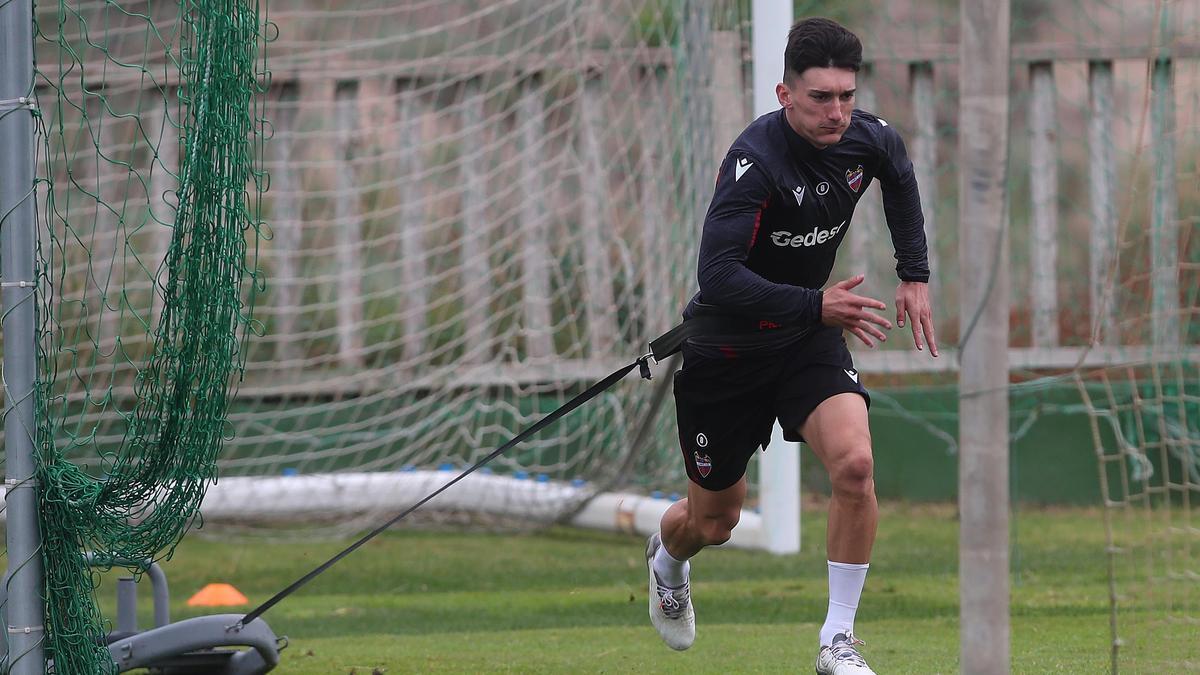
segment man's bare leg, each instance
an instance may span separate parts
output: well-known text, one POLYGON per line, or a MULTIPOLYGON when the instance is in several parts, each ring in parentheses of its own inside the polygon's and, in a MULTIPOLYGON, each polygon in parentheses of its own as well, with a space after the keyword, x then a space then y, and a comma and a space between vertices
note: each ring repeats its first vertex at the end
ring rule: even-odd
POLYGON ((842 393, 825 400, 812 412, 801 427, 801 434, 828 471, 832 485, 827 528, 827 551, 830 595, 827 616, 819 635, 820 646, 829 646, 837 634, 851 635, 878 523, 878 507, 874 490, 872 448, 865 401, 858 393, 842 393))
POLYGON ((691 602, 688 559, 705 546, 721 544, 728 540, 738 521, 746 492, 746 484, 743 478, 730 487, 719 491, 708 491, 689 481, 688 497, 670 506, 660 522, 660 532, 651 536, 647 543, 646 557, 649 575, 649 612, 652 623, 667 645, 677 650, 689 649, 695 638, 695 617, 691 602))
POLYGON ((842 393, 825 400, 814 409, 800 429, 801 433, 828 472, 832 485, 832 495, 829 507, 827 537, 827 554, 830 560, 859 564, 868 564, 877 529, 878 509, 874 488, 872 447, 865 400, 858 393, 842 393))
POLYGON ((730 538, 733 529, 738 522, 747 490, 746 481, 744 477, 731 487, 718 491, 707 490, 689 481, 688 486, 688 497, 676 502, 666 510, 660 522, 660 531, 663 543, 671 557, 681 561, 689 559, 706 546, 722 544, 730 538))

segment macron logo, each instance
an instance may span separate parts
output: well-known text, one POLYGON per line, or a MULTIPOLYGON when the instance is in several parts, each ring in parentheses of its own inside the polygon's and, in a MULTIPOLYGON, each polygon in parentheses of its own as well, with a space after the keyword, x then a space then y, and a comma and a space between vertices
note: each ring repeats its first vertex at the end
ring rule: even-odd
POLYGON ((858 374, 854 369, 844 369, 844 371, 856 384, 859 381, 858 374))
POLYGON ((782 247, 808 247, 823 244, 832 239, 841 231, 846 222, 845 220, 837 226, 827 229, 821 229, 816 225, 812 231, 805 234, 794 234, 789 231, 776 231, 771 234, 771 241, 776 245, 782 247))
POLYGON ((802 185, 793 189, 793 193, 797 202, 798 206, 802 205, 803 200, 804 196, 805 187, 802 185))
POLYGON ((735 169, 735 182, 737 182, 752 165, 750 161, 743 157, 738 159, 735 169))

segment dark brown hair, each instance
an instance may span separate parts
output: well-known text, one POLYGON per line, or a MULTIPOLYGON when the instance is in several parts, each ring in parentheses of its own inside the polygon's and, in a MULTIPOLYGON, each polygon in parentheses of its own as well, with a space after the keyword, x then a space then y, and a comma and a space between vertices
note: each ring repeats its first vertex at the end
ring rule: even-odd
POLYGON ((832 67, 858 71, 862 63, 862 44, 856 35, 835 21, 825 18, 815 17, 801 20, 795 23, 789 31, 788 41, 784 56, 785 69, 784 76, 785 81, 800 75, 807 69, 813 67, 832 67))

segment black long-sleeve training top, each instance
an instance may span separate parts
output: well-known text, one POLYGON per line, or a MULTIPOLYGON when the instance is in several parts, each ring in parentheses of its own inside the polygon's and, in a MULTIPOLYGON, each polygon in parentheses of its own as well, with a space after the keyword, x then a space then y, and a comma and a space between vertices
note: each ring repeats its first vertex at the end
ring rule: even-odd
POLYGON ((683 312, 686 319, 696 314, 698 305, 713 306, 717 313, 735 315, 756 322, 759 328, 810 326, 820 322, 822 293, 835 261, 836 250, 845 237, 855 206, 872 180, 880 180, 885 214, 895 251, 898 277, 904 281, 929 281, 927 250, 918 186, 902 138, 887 122, 861 109, 853 111, 850 125, 838 143, 818 150, 792 130, 782 109, 759 117, 733 143, 718 173, 714 195, 704 223, 698 263, 699 290, 683 312))

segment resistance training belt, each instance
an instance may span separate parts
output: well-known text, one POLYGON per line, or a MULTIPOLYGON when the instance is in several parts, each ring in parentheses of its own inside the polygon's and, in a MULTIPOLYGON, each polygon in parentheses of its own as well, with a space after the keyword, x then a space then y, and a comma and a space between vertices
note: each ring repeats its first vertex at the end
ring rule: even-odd
POLYGON ((713 327, 711 322, 697 318, 687 320, 651 342, 650 351, 633 362, 618 369, 590 387, 469 467, 456 477, 394 517, 380 525, 331 558, 302 577, 242 617, 235 626, 239 628, 259 617, 282 600, 331 567, 339 561, 449 488, 513 447, 613 386, 635 368, 639 368, 643 379, 651 379, 649 361, 653 359, 657 363, 678 352, 686 339, 713 327))

